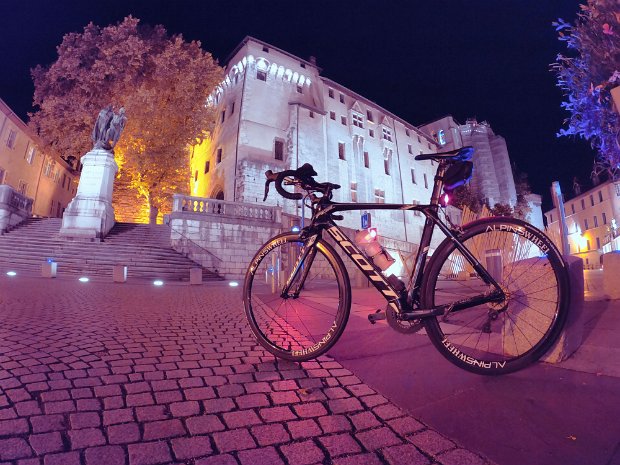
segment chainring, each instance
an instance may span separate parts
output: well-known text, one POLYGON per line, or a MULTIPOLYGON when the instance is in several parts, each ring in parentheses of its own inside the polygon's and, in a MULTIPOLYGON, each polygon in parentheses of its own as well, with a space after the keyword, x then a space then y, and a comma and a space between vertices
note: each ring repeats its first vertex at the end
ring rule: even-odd
POLYGON ((385 312, 387 321, 390 327, 396 331, 405 334, 412 334, 418 332, 423 326, 421 320, 414 320, 410 321, 404 320, 399 319, 397 312, 388 305, 388 306, 385 312))

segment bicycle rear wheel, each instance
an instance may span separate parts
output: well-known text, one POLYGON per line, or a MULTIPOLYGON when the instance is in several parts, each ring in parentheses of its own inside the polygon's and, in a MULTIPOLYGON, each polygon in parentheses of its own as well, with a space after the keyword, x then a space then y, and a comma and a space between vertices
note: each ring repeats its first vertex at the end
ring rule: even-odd
MULTIPOLYGON (((466 226, 460 240, 501 286, 507 296, 503 302, 489 303, 450 313, 442 317, 430 318, 425 321, 428 336, 441 353, 451 362, 467 370, 480 374, 505 374, 523 368, 541 357, 556 341, 563 327, 568 311, 568 274, 562 258, 554 244, 541 232, 525 222, 510 218, 488 218, 466 226)), ((422 286, 422 304, 425 309, 486 293, 490 288, 476 273, 452 241, 446 240, 438 248, 429 263, 422 286)))
POLYGON ((296 297, 282 297, 282 289, 291 276, 300 257, 306 247, 297 234, 285 233, 271 239, 255 255, 246 274, 244 286, 244 304, 246 316, 257 341, 267 350, 278 357, 294 361, 305 361, 319 356, 329 350, 341 335, 348 319, 351 303, 349 278, 343 263, 330 245, 322 241, 317 241, 294 277, 291 290, 298 288, 303 275, 305 279, 296 297))

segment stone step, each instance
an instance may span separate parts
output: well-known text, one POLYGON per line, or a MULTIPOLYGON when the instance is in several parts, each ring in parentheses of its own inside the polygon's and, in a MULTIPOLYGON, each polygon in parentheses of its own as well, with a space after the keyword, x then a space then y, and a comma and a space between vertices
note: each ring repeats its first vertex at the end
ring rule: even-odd
MULTIPOLYGON (((42 264, 50 257, 58 263, 58 275, 74 275, 83 274, 91 276, 111 277, 114 265, 121 264, 128 266, 128 277, 150 279, 189 280, 190 269, 201 266, 170 247, 170 229, 164 225, 154 225, 123 223, 117 223, 106 238, 100 242, 75 242, 60 238, 58 234, 62 223, 61 219, 31 218, 10 232, 0 237, 0 269, 7 271, 11 269, 23 273, 40 276, 42 264)), ((222 279, 216 273, 203 268, 203 280, 222 279)))

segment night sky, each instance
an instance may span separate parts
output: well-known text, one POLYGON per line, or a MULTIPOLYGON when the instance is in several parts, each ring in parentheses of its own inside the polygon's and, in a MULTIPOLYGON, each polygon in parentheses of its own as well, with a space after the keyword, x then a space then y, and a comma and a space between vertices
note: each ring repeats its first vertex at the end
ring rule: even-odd
POLYGON ((559 17, 573 22, 581 0, 486 0, 332 1, 263 1, 158 0, 138 1, 0 0, 0 97, 25 121, 31 108, 33 86, 29 70, 37 64, 48 65, 56 59, 56 47, 66 32, 80 32, 89 21, 102 26, 117 22, 130 14, 151 25, 162 24, 170 34, 182 34, 186 40, 197 40, 224 65, 227 57, 247 34, 305 59, 314 55, 325 76, 366 97, 413 124, 420 125, 449 114, 462 123, 470 117, 488 121, 497 135, 505 136, 511 160, 528 175, 534 191, 544 195, 546 208, 550 208, 549 188, 552 181, 559 180, 567 197, 571 189, 573 176, 578 176, 583 184, 589 182, 594 153, 586 141, 555 137, 568 114, 559 107, 563 97, 548 66, 565 47, 558 39, 551 23, 559 17))

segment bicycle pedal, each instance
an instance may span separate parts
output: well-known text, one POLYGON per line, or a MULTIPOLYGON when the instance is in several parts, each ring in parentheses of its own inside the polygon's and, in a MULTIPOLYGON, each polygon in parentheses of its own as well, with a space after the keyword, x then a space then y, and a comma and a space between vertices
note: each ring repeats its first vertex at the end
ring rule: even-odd
POLYGON ((372 313, 368 315, 368 319, 371 324, 375 324, 376 322, 377 321, 386 319, 386 315, 384 310, 379 309, 374 313, 372 313))

